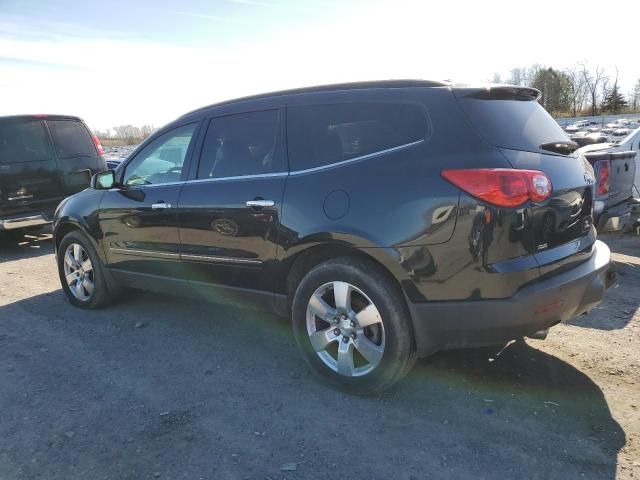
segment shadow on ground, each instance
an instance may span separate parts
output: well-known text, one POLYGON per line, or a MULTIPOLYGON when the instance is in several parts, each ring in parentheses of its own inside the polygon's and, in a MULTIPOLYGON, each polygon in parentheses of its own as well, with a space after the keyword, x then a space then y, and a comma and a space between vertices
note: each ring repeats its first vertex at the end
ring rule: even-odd
POLYGON ((604 302, 588 314, 577 317, 568 322, 571 325, 587 328, 606 330, 615 330, 624 328, 634 317, 640 306, 640 299, 636 293, 640 287, 640 237, 628 235, 622 236, 607 235, 599 238, 608 244, 612 252, 614 261, 618 274, 618 283, 611 288, 607 290, 604 302))
POLYGON ((14 232, 0 232, 0 262, 11 260, 26 258, 30 258, 53 253, 52 238, 50 234, 42 232, 35 233, 26 233, 22 231, 16 231, 14 232))
POLYGON ((408 378, 390 393, 370 398, 354 397, 320 386, 299 357, 287 322, 256 312, 151 294, 139 294, 109 309, 87 312, 70 307, 59 290, 0 307, 0 478, 35 478, 45 473, 48 478, 290 478, 443 479, 447 478, 615 479, 617 453, 625 442, 625 435, 612 417, 602 391, 585 375, 566 363, 521 342, 510 346, 500 354, 490 349, 444 352, 419 362, 408 378), (286 464, 296 472, 280 470, 286 464))

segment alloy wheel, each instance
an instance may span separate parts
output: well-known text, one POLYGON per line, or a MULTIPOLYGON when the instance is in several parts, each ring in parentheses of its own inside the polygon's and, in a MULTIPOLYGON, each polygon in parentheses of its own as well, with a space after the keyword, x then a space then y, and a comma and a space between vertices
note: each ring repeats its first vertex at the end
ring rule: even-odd
POLYGON ((310 297, 306 312, 306 325, 311 345, 322 362, 333 371, 348 377, 356 377, 366 375, 376 368, 382 359, 385 349, 385 334, 383 322, 377 307, 365 293, 354 285, 339 280, 321 285, 310 297))
POLYGON ((81 301, 88 301, 91 297, 95 288, 94 279, 94 272, 91 260, 85 249, 79 243, 72 243, 66 249, 64 255, 64 272, 66 281, 70 291, 75 298, 81 301))

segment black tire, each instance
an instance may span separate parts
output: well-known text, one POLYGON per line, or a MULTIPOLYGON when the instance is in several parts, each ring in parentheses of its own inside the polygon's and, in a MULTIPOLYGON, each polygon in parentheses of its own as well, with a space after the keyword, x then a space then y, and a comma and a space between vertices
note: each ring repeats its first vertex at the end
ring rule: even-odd
MULTIPOLYGON (((413 332, 409 313, 403 296, 399 288, 382 268, 374 263, 357 257, 344 257, 328 261, 317 266, 306 274, 297 288, 292 303, 292 323, 295 339, 305 360, 322 381, 335 388, 354 394, 366 395, 381 392, 388 389, 406 375, 414 365, 417 357, 413 332), (307 307, 312 296, 316 290, 331 282, 345 282, 357 288, 368 297, 378 310, 384 329, 384 352, 378 364, 371 371, 358 376, 345 376, 332 369, 321 359, 312 346, 307 326, 307 307)), ((350 340, 343 338, 345 343, 350 340)))
POLYGON ((59 276, 63 291, 71 304, 77 307, 85 309, 99 309, 109 304, 113 301, 113 297, 110 293, 104 273, 104 267, 92 244, 81 231, 76 230, 67 234, 61 241, 57 253, 57 260, 59 276), (92 279, 94 287, 92 292, 87 300, 81 300, 73 294, 65 278, 64 261, 64 256, 67 249, 71 244, 79 244, 84 250, 90 258, 93 269, 92 279))

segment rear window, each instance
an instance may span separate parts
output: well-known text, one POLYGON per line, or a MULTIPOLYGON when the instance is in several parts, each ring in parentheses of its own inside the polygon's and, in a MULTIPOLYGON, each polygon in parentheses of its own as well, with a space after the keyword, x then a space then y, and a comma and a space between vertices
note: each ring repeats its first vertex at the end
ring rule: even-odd
POLYGON ((347 104, 335 104, 288 107, 287 119, 288 141, 292 170, 302 170, 322 166, 382 151, 424 139, 429 136, 429 125, 425 111, 421 106, 412 104, 374 103, 351 103, 347 104))
POLYGON ((97 156, 97 151, 89 133, 82 123, 75 121, 46 121, 53 139, 58 157, 62 159, 86 156, 97 156))
POLYGON ((0 122, 0 164, 6 164, 48 160, 52 157, 46 131, 41 121, 24 121, 20 122, 0 122))
POLYGON ((530 151, 540 151, 540 145, 552 142, 566 142, 570 139, 557 123, 536 100, 519 100, 483 99, 464 97, 459 100, 462 108, 480 134, 490 143, 496 146, 510 149, 530 151))

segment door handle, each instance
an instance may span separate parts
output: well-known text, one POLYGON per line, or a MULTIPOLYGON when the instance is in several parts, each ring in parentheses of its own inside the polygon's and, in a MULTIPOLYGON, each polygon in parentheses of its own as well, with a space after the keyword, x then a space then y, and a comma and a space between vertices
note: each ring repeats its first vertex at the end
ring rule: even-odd
POLYGON ((162 202, 159 202, 152 204, 151 207, 153 210, 157 210, 166 209, 172 208, 172 205, 169 203, 162 202))
POLYGON ((246 206, 249 207, 256 208, 273 207, 276 203, 272 200, 254 199, 256 200, 251 200, 246 202, 246 206))

